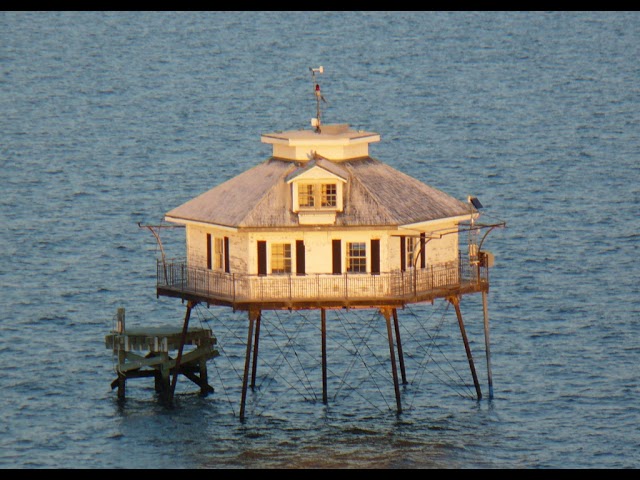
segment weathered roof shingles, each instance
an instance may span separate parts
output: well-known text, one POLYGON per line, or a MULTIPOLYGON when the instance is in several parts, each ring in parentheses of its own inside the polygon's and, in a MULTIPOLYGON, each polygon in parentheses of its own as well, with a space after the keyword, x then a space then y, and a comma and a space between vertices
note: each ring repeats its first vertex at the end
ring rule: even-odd
MULTIPOLYGON (((349 178, 345 187, 344 211, 336 215, 336 226, 396 226, 469 214, 469 205, 441 191, 427 185, 371 157, 365 157, 341 162, 340 166, 348 172, 349 178)), ((291 212, 290 188, 285 179, 299 167, 293 162, 272 157, 264 162, 221 184, 166 213, 170 218, 243 228, 299 227, 298 216, 291 212)))

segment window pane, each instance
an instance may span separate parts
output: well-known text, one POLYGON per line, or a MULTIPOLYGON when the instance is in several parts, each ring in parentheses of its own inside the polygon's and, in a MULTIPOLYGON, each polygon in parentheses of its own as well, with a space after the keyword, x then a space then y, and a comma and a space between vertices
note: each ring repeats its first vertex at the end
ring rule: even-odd
POLYGON ((355 273, 366 273, 366 244, 363 242, 352 242, 347 244, 347 271, 355 273))
POLYGON ((291 244, 272 244, 271 249, 271 267, 272 273, 291 273, 291 244))
POLYGON ((414 267, 414 254, 416 242, 416 239, 412 237, 407 237, 406 240, 406 249, 407 267, 410 268, 414 267))
POLYGON ((336 184, 323 184, 321 191, 321 206, 326 207, 335 207, 337 204, 337 188, 336 184))
POLYGON ((301 184, 298 188, 298 202, 300 207, 312 207, 315 205, 314 200, 314 189, 312 184, 301 184))

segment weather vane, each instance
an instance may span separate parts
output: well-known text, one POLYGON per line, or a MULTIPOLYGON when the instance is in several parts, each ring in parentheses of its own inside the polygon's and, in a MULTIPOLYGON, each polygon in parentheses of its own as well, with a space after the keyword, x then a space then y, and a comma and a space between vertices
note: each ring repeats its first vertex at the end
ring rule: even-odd
POLYGON ((317 68, 309 68, 312 74, 312 79, 314 87, 314 92, 316 99, 316 118, 311 120, 311 125, 315 127, 315 131, 319 133, 321 126, 321 113, 320 102, 321 100, 326 103, 328 103, 321 93, 320 86, 316 79, 316 73, 321 74, 323 73, 323 67, 321 66, 317 68))

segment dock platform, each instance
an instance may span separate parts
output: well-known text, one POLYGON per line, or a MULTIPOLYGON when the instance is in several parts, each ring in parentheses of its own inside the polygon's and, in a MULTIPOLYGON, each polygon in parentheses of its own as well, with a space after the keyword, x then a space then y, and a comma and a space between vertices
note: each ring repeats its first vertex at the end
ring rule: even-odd
POLYGON ((183 328, 172 326, 139 327, 125 328, 124 309, 119 307, 115 327, 105 338, 106 349, 112 349, 117 360, 115 367, 117 377, 111 384, 112 389, 118 388, 118 398, 125 399, 126 381, 133 378, 153 377, 155 381, 155 389, 161 396, 170 398, 172 394, 170 379, 172 375, 181 374, 200 387, 201 394, 206 395, 215 391, 208 383, 207 360, 217 357, 219 353, 216 347, 217 342, 210 329, 198 327, 189 327, 185 333, 183 342, 183 328), (185 347, 193 347, 182 352, 181 344, 185 347), (176 355, 177 350, 182 355, 176 355))

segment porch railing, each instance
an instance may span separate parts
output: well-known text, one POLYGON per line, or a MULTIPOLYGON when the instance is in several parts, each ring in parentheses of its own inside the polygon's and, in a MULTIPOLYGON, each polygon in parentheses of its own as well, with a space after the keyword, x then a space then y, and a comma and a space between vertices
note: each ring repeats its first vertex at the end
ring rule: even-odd
POLYGON ((422 268, 376 274, 346 273, 340 275, 328 274, 286 274, 254 275, 222 272, 188 266, 185 261, 157 261, 157 287, 164 292, 169 291, 175 294, 187 294, 201 298, 227 302, 231 304, 240 303, 278 302, 289 303, 316 301, 365 301, 369 299, 393 299, 410 302, 432 295, 436 291, 455 291, 464 288, 479 289, 484 285, 488 285, 488 268, 483 263, 473 264, 469 262, 469 257, 461 253, 457 262, 430 265, 422 268))

